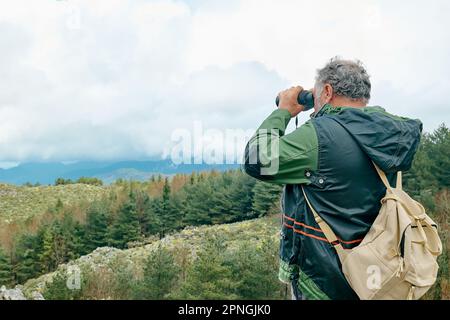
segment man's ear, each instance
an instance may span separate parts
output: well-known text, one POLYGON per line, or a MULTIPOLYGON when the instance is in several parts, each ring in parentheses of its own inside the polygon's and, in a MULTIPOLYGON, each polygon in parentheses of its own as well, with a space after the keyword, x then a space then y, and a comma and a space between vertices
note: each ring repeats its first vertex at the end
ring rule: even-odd
POLYGON ((323 98, 325 103, 329 103, 333 97, 333 89, 331 85, 326 83, 323 89, 323 98))

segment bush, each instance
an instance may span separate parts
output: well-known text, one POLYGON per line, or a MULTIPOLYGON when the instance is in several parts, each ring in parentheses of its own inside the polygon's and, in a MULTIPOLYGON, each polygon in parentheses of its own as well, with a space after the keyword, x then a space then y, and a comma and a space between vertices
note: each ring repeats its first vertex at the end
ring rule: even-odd
POLYGON ((86 282, 85 278, 81 277, 80 281, 80 288, 71 288, 68 285, 68 279, 70 283, 69 273, 65 271, 60 271, 53 277, 50 283, 46 284, 45 288, 43 292, 43 297, 47 300, 78 300, 82 299, 83 295, 83 288, 86 282))
POLYGON ((136 284, 133 296, 133 298, 138 299, 154 300, 155 299, 164 299, 173 289, 179 277, 180 271, 179 267, 175 262, 173 254, 159 244, 156 250, 150 253, 144 264, 144 268, 143 279, 136 284))
POLYGON ((439 227, 439 232, 443 247, 443 253, 438 259, 439 269, 436 283, 429 292, 425 295, 424 299, 446 300, 450 300, 450 273, 449 269, 450 255, 449 239, 450 225, 450 190, 445 190, 438 195, 435 200, 436 204, 436 210, 430 214, 439 227))
POLYGON ((76 182, 76 183, 89 184, 87 185, 101 186, 103 185, 103 181, 100 179, 92 177, 80 177, 76 182))

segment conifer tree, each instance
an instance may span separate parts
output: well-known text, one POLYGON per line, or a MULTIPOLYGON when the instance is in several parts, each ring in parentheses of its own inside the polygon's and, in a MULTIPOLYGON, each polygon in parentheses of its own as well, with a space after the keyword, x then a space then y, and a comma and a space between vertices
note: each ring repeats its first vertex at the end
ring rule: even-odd
POLYGON ((54 236, 52 231, 50 227, 46 227, 42 232, 42 244, 41 246, 42 250, 39 254, 39 263, 41 267, 41 272, 46 273, 52 271, 55 266, 54 255, 54 250, 53 252, 54 245, 53 240, 54 242, 54 236))
POLYGON ((214 299, 236 299, 235 289, 235 283, 233 282, 232 269, 226 264, 225 255, 226 248, 222 237, 215 235, 208 235, 203 246, 196 259, 192 264, 188 271, 186 279, 175 298, 188 299, 201 299, 205 300, 214 299))
POLYGON ((40 271, 39 260, 39 252, 41 249, 41 244, 38 237, 34 235, 25 234, 20 237, 17 243, 13 263, 13 273, 14 273, 16 282, 20 283, 24 283, 25 281, 38 275, 40 271))
POLYGON ((279 282, 277 273, 273 271, 278 269, 278 246, 272 238, 268 238, 257 244, 247 241, 242 241, 238 243, 238 247, 229 255, 229 264, 232 270, 232 279, 235 285, 235 291, 239 299, 250 299, 255 300, 274 299, 278 299, 283 297, 282 293, 283 285, 279 282))
POLYGON ((245 219, 251 216, 253 200, 254 195, 253 190, 256 180, 243 173, 240 171, 235 171, 235 178, 231 187, 231 201, 236 204, 234 208, 235 213, 234 214, 237 218, 238 221, 245 219))
POLYGON ((177 211, 176 204, 172 196, 170 183, 168 178, 166 176, 163 188, 162 199, 162 207, 164 218, 164 224, 166 231, 169 230, 177 229, 179 225, 179 219, 178 221, 179 214, 175 211, 177 211))
POLYGON ((61 256, 64 262, 75 259, 87 252, 85 245, 85 230, 84 226, 80 224, 80 222, 74 220, 73 216, 71 212, 66 212, 63 217, 62 221, 58 223, 56 229, 58 233, 57 240, 60 241, 56 245, 64 250, 59 250, 61 256))
POLYGON ((161 197, 154 200, 152 206, 152 211, 155 216, 155 223, 157 223, 157 227, 160 239, 164 237, 167 232, 175 230, 182 225, 180 219, 181 215, 179 206, 181 205, 178 198, 172 196, 171 191, 170 183, 168 178, 166 176, 164 183, 161 197))
POLYGON ((443 123, 439 128, 434 131, 430 138, 432 143, 432 148, 430 156, 431 160, 432 160, 431 169, 432 174, 436 176, 437 184, 439 189, 448 188, 450 187, 450 130, 443 123))
POLYGON ((140 234, 147 236, 153 233, 154 223, 155 216, 153 213, 152 207, 151 200, 147 193, 141 190, 137 190, 135 193, 136 201, 136 212, 138 217, 140 228, 140 234))
POLYGON ((145 262, 143 278, 142 282, 138 284, 137 289, 135 294, 137 299, 164 299, 172 291, 180 272, 179 268, 175 263, 173 254, 167 249, 160 244, 155 250, 151 252, 145 262))
POLYGON ((12 265, 10 259, 10 257, 4 252, 2 248, 0 248, 0 287, 4 285, 4 286, 8 287, 12 285, 13 284, 13 280, 12 265))
POLYGON ((136 211, 136 201, 134 193, 130 191, 129 200, 122 205, 116 218, 116 219, 111 227, 110 238, 110 243, 114 246, 120 248, 125 248, 128 242, 136 241, 140 239, 141 236, 140 231, 139 218, 136 211))
POLYGON ((254 213, 256 217, 261 217, 269 213, 270 209, 274 207, 280 198, 281 188, 280 186, 260 181, 257 181, 253 188, 253 203, 252 208, 254 213))
POLYGON ((211 222, 210 209, 211 211, 212 203, 211 205, 213 190, 210 184, 206 181, 198 179, 198 182, 193 185, 188 185, 185 187, 186 199, 186 213, 184 219, 184 223, 187 225, 195 225, 210 224, 211 222))
POLYGON ((108 243, 108 218, 107 210, 102 202, 98 202, 91 205, 88 210, 86 215, 85 238, 85 247, 88 252, 92 251, 99 247, 106 246, 108 243))

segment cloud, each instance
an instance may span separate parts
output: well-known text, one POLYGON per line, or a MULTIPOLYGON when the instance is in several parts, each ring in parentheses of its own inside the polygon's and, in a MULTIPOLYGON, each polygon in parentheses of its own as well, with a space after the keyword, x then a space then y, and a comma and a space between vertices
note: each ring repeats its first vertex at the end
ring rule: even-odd
POLYGON ((334 55, 361 59, 367 66, 373 82, 372 103, 384 106, 393 113, 422 119, 426 131, 433 130, 441 122, 450 120, 445 94, 450 90, 449 70, 448 1, 437 1, 427 5, 419 1, 398 3, 390 1, 306 1, 292 0, 274 1, 264 0, 228 1, 116 0, 14 1, 0 0, 0 134, 0 161, 7 163, 21 161, 99 159, 141 159, 159 155, 170 142, 171 132, 180 128, 190 129, 195 121, 201 121, 204 127, 220 129, 235 128, 245 129, 256 128, 274 107, 273 101, 277 92, 291 85, 312 86, 316 69, 334 55))

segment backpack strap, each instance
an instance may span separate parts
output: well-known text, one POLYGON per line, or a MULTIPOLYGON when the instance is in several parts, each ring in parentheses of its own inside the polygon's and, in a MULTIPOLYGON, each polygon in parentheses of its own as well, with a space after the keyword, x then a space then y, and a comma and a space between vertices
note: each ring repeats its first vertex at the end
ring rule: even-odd
POLYGON ((399 171, 398 170, 397 175, 396 188, 402 190, 402 173, 403 172, 399 171))
POLYGON ((314 216, 315 220, 324 234, 326 238, 330 243, 336 250, 341 262, 342 263, 347 255, 347 251, 343 248, 341 243, 336 235, 329 226, 318 214, 312 206, 304 190, 303 185, 301 185, 302 191, 305 199, 308 205, 314 216))
MULTIPOLYGON (((372 163, 374 166, 380 178, 387 189, 391 190, 392 188, 387 178, 385 173, 372 161, 372 163)), ((400 171, 397 172, 396 189, 402 190, 402 172, 400 171)))
POLYGON ((387 178, 385 173, 372 161, 372 163, 376 170, 380 178, 387 189, 391 190, 392 188, 387 178))

